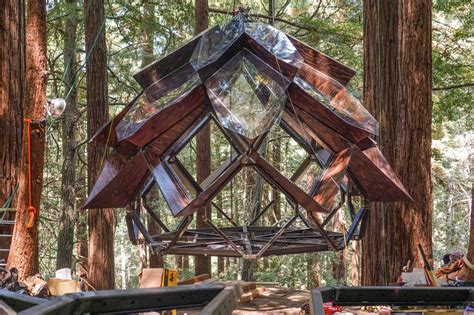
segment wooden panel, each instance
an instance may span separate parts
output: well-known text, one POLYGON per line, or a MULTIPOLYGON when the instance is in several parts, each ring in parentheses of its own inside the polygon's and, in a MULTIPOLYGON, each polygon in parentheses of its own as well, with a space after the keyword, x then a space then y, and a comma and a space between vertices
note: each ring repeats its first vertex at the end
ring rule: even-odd
POLYGON ((280 60, 274 55, 250 36, 248 34, 244 34, 244 44, 245 48, 246 48, 271 67, 276 71, 284 75, 287 79, 291 81, 294 77, 298 71, 298 68, 290 64, 284 62, 280 60))
POLYGON ((314 195, 314 200, 316 201, 329 211, 332 209, 336 196, 339 191, 339 185, 343 179, 345 174, 351 158, 352 148, 348 148, 335 155, 333 159, 325 170, 319 182, 314 184, 318 185, 317 186, 314 195))
POLYGON ((173 126, 156 138, 146 146, 146 148, 159 156, 163 155, 178 139, 183 133, 197 122, 204 112, 207 112, 206 108, 210 105, 205 104, 198 107, 193 111, 187 115, 173 126))
POLYGON ((134 156, 138 151, 138 147, 131 143, 126 141, 119 142, 117 138, 116 129, 117 126, 130 109, 135 102, 141 95, 140 93, 121 111, 113 118, 107 123, 101 127, 91 139, 91 141, 96 141, 107 145, 116 148, 119 152, 128 156, 134 156))
POLYGON ((149 153, 145 153, 146 159, 152 174, 166 202, 174 216, 178 215, 191 201, 189 196, 182 182, 169 170, 169 166, 165 162, 161 161, 155 156, 149 153))
POLYGON ((317 141, 323 146, 332 152, 339 152, 345 149, 349 146, 349 142, 335 131, 324 124, 303 110, 296 106, 294 108, 287 104, 284 115, 282 117, 286 123, 290 123, 290 126, 295 126, 294 130, 299 133, 307 134, 311 135, 312 138, 321 140, 317 141), (298 116, 302 123, 304 123, 307 128, 306 133, 300 128, 296 128, 298 127, 296 119, 290 112, 293 112, 293 108, 295 110, 298 116))
POLYGON ((98 208, 118 208, 127 206, 136 195, 149 176, 149 172, 142 153, 138 153, 132 159, 127 161, 125 157, 119 154, 109 155, 99 176, 83 208, 95 209, 98 208))
POLYGON ((354 143, 356 143, 370 135, 370 133, 347 123, 335 113, 319 102, 297 85, 292 83, 289 88, 289 96, 292 104, 304 110, 315 118, 319 120, 344 137, 354 143))
POLYGON ((175 128, 179 129, 178 123, 185 117, 199 107, 208 102, 207 96, 203 86, 199 85, 192 90, 188 94, 177 100, 172 104, 158 112, 150 118, 132 135, 125 139, 139 147, 144 147, 144 146, 170 129, 175 128))
POLYGON ((371 201, 413 201, 405 187, 400 181, 395 173, 373 140, 366 138, 360 145, 360 147, 355 147, 353 151, 353 155, 350 163, 349 168, 353 178, 357 183, 363 194, 371 201))
POLYGON ((306 44, 289 35, 287 35, 290 40, 304 59, 306 64, 328 75, 338 81, 344 85, 348 83, 355 74, 356 72, 341 63, 322 53, 312 48, 306 44))
POLYGON ((216 196, 235 175, 242 167, 243 160, 243 156, 240 156, 232 162, 226 169, 217 176, 214 176, 215 180, 211 183, 207 185, 206 189, 202 192, 187 206, 181 212, 176 215, 179 216, 186 216, 191 214, 197 211, 208 204, 212 198, 216 196))
POLYGON ((175 70, 187 63, 192 55, 197 45, 202 34, 201 33, 183 45, 164 57, 152 63, 144 68, 139 70, 134 75, 135 80, 144 88, 161 79, 175 70))
POLYGON ((289 196, 299 204, 305 209, 310 212, 329 212, 322 207, 316 202, 300 188, 292 182, 279 172, 276 168, 263 158, 257 153, 253 152, 250 156, 257 166, 257 169, 261 175, 265 177, 269 181, 281 189, 289 196))

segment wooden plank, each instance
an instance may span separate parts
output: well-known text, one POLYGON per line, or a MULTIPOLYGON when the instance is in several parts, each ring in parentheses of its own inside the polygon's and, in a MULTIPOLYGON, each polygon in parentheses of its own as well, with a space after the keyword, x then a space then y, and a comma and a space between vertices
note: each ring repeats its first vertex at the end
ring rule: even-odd
POLYGON ((101 172, 83 207, 88 209, 107 208, 118 208, 127 206, 137 194, 149 175, 148 169, 142 153, 136 154, 132 159, 128 160, 120 154, 116 153, 108 156, 101 172))
POLYGON ((320 121, 340 135, 354 143, 356 143, 365 138, 371 135, 371 133, 346 122, 346 121, 324 105, 319 102, 296 84, 292 83, 288 89, 290 101, 293 105, 302 109, 312 116, 320 121))
POLYGON ((320 181, 315 183, 316 187, 314 195, 314 200, 326 209, 330 210, 333 206, 336 196, 339 191, 339 186, 345 174, 351 158, 352 148, 348 148, 336 154, 329 164, 329 166, 325 169, 320 181))
POLYGON ((134 79, 144 88, 145 88, 168 75, 176 69, 188 63, 203 33, 196 35, 196 36, 164 57, 156 61, 137 71, 134 75, 134 79))
POLYGON ((352 78, 356 73, 354 70, 349 68, 341 63, 326 55, 316 50, 292 36, 287 34, 288 38, 293 44, 304 59, 306 64, 328 75, 341 83, 341 84, 346 85, 352 78))
POLYGON ((257 169, 265 178, 284 191, 286 195, 290 197, 294 200, 298 202, 303 208, 310 212, 328 212, 328 210, 322 207, 300 188, 295 184, 288 179, 283 175, 272 165, 263 158, 258 154, 258 153, 254 152, 250 154, 250 156, 257 166, 257 169))
POLYGON ((368 138, 353 149, 353 155, 349 167, 351 173, 354 180, 367 198, 372 201, 412 201, 412 198, 390 165, 372 139, 368 138))
POLYGON ((146 154, 146 159, 153 176, 163 196, 173 215, 177 216, 184 208, 190 204, 191 200, 183 184, 178 178, 174 177, 172 172, 168 169, 169 167, 164 161, 160 161, 155 157, 149 154, 146 154))
POLYGON ((143 147, 149 143, 154 139, 164 134, 165 132, 169 132, 173 135, 175 135, 177 130, 181 130, 179 123, 196 109, 208 102, 207 96, 203 86, 199 85, 194 88, 190 92, 176 100, 171 104, 159 111, 151 117, 132 135, 125 140, 139 147, 143 147))

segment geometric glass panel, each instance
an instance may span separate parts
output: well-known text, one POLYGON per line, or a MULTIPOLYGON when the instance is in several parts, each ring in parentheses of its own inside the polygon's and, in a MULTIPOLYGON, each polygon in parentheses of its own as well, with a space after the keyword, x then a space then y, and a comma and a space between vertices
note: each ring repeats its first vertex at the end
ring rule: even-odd
POLYGON ((300 68, 304 61, 303 57, 299 53, 295 47, 288 38, 285 33, 282 32, 270 25, 256 22, 252 22, 245 25, 245 32, 249 35, 280 60, 297 68, 300 68))
POLYGON ((237 54, 209 79, 205 83, 209 97, 220 122, 224 127, 252 139, 269 130, 274 123, 279 119, 287 99, 286 89, 288 85, 288 81, 258 58, 247 50, 243 50, 237 54))
POLYGON ((342 119, 348 123, 373 134, 377 135, 379 130, 379 125, 377 121, 366 109, 359 100, 355 97, 341 84, 337 81, 316 70, 313 69, 312 74, 316 76, 316 81, 325 83, 319 85, 317 88, 312 85, 299 75, 294 78, 294 82, 303 89, 316 100, 335 113, 342 119), (335 90, 337 92, 334 96, 335 90))
POLYGON ((118 139, 120 141, 132 135, 150 118, 165 108, 171 105, 188 94, 193 88, 201 83, 200 79, 198 75, 188 63, 162 79, 154 83, 145 89, 141 96, 137 99, 128 112, 117 126, 116 130, 118 139))

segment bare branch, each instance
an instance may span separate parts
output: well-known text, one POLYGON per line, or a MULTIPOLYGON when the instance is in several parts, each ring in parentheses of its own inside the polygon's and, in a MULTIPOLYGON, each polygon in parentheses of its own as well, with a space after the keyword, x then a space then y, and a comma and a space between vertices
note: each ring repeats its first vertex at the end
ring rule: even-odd
POLYGON ((433 91, 440 91, 456 89, 461 88, 474 86, 474 82, 470 82, 472 83, 465 83, 461 84, 453 85, 442 87, 437 87, 433 88, 433 91))

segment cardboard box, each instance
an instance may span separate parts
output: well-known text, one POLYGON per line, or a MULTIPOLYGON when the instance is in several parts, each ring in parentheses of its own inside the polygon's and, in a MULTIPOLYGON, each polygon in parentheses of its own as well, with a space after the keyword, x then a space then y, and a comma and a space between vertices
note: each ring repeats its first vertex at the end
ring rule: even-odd
POLYGON ((80 291, 80 285, 78 281, 76 280, 71 280, 54 278, 50 278, 48 281, 48 287, 51 294, 51 295, 55 296, 62 295, 69 293, 81 292, 80 291))

